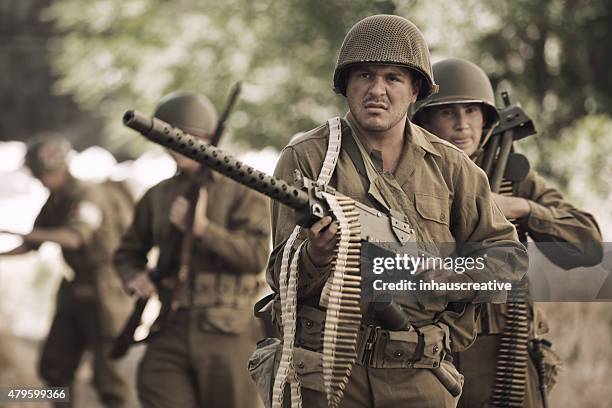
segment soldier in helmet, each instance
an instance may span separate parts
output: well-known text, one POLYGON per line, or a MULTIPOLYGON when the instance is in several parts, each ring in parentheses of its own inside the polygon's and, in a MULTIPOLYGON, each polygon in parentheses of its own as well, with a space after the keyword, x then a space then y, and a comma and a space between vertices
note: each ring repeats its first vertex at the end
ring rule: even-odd
MULTIPOLYGON (((107 407, 126 407, 129 392, 128 385, 115 363, 107 357, 113 340, 130 311, 131 303, 112 267, 112 255, 127 224, 121 223, 124 215, 129 217, 133 203, 129 197, 122 198, 121 206, 127 214, 116 214, 117 202, 109 197, 103 184, 88 183, 75 179, 68 170, 68 157, 71 147, 68 141, 56 135, 44 135, 32 140, 28 146, 25 163, 32 173, 49 191, 49 196, 37 217, 31 232, 22 236, 23 245, 1 255, 18 255, 37 249, 44 241, 59 243, 65 261, 74 271, 74 279, 62 281, 57 297, 56 309, 49 334, 43 347, 39 368, 40 375, 50 387, 70 387, 85 350, 89 349, 93 352, 94 386, 102 403, 107 407)), ((71 403, 57 403, 56 406, 71 406, 71 403)), ((71 402, 76 398, 71 390, 71 402)))
MULTIPOLYGON (((269 205, 265 197, 213 172, 201 174, 198 163, 174 152, 170 152, 177 165, 177 174, 148 190, 137 205, 133 222, 115 255, 115 264, 127 290, 141 297, 148 297, 157 292, 162 302, 162 311, 156 325, 160 330, 149 338, 147 351, 140 365, 138 377, 138 394, 144 408, 207 407, 255 407, 258 403, 255 389, 248 376, 246 365, 258 333, 252 317, 252 301, 257 292, 256 275, 264 269, 269 249, 269 205), (154 247, 159 247, 157 278, 154 283, 147 269, 147 254, 154 247), (194 185, 198 192, 192 203, 185 197, 194 185), (193 222, 189 231, 187 212, 194 207, 193 222), (168 270, 158 270, 162 262, 168 270), (192 242, 185 247, 188 236, 192 242)), ((158 104, 154 116, 202 139, 209 140, 215 128, 217 115, 212 103, 203 96, 190 92, 177 92, 166 96, 158 104)))
MULTIPOLYGON (((563 249, 545 251, 546 256, 554 263, 566 269, 581 266, 592 266, 599 263, 602 255, 600 231, 592 215, 575 207, 565 199, 561 193, 531 169, 524 180, 513 184, 511 196, 493 194, 493 198, 507 218, 517 220, 519 235, 524 243, 528 234, 534 241, 547 242, 549 247, 554 243, 571 244, 571 250, 563 249)), ((414 110, 413 122, 421 126, 464 151, 472 160, 479 162, 482 158, 483 148, 492 130, 499 122, 492 86, 484 71, 476 65, 466 60, 450 58, 433 64, 433 73, 440 86, 439 93, 417 103, 414 110)), ((474 345, 464 352, 459 354, 458 365, 465 378, 465 386, 459 405, 466 407, 481 407, 491 396, 494 383, 500 343, 506 320, 505 305, 486 304, 479 317, 479 336, 474 345)), ((541 407, 538 379, 533 361, 529 359, 526 374, 527 380, 523 407, 541 407)), ((530 309, 528 316, 531 336, 544 334, 549 329, 544 320, 536 319, 540 314, 530 309)))
MULTIPOLYGON (((425 243, 455 243, 462 256, 477 256, 487 250, 504 246, 513 267, 505 270, 503 278, 517 280, 523 275, 526 262, 525 250, 516 240, 513 228, 492 203, 486 177, 461 151, 411 123, 406 116, 410 105, 437 91, 424 38, 416 26, 407 19, 392 15, 377 15, 363 19, 350 29, 341 47, 333 79, 336 92, 346 97, 349 111, 343 119, 337 118, 292 140, 283 150, 274 174, 290 182, 296 169, 309 178, 331 186, 341 193, 382 212, 395 211, 404 216, 415 232, 417 241, 425 243), (463 246, 468 241, 481 242, 479 248, 463 246)), ((285 342, 267 351, 276 353, 276 358, 269 358, 262 346, 253 356, 249 367, 267 404, 288 406, 300 397, 304 407, 327 407, 322 370, 323 348, 321 339, 326 313, 321 296, 333 263, 338 225, 329 217, 322 218, 309 229, 296 229, 295 214, 275 201, 272 206, 273 250, 269 263, 267 279, 277 294, 273 314, 286 340, 292 338, 295 329, 295 342, 285 342), (279 301, 285 279, 288 259, 299 268, 297 294, 287 290, 284 298, 297 296, 296 328, 285 325, 292 304, 279 301), (281 364, 265 364, 275 360, 281 364)), ((388 330, 375 314, 371 304, 362 304, 363 318, 357 341, 357 362, 353 367, 340 406, 353 407, 389 406, 432 407, 454 407, 457 401, 429 369, 442 366, 458 385, 463 381, 450 360, 451 351, 461 350, 471 343, 475 314, 472 302, 478 302, 481 292, 451 292, 419 302, 410 299, 400 304, 413 325, 401 331, 388 330), (463 305, 450 303, 465 300, 463 305)), ((458 282, 488 281, 496 276, 489 268, 460 275, 451 273, 446 279, 458 282)))

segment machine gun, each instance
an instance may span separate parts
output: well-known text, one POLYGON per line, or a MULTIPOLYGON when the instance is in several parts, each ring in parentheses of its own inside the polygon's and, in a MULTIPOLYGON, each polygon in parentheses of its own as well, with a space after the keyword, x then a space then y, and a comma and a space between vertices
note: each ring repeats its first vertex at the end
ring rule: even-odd
MULTIPOLYGON (((170 250, 160 256, 156 269, 148 275, 158 288, 162 279, 168 277, 176 268, 175 264, 177 257, 180 258, 180 264, 175 283, 170 307, 176 307, 177 292, 180 288, 182 282, 187 280, 189 271, 188 267, 190 260, 193 239, 191 233, 195 212, 195 205, 202 182, 208 179, 210 170, 207 166, 201 165, 196 172, 193 179, 184 195, 190 205, 186 218, 186 232, 182 233, 175 228, 171 230, 169 240, 172 244, 170 250)), ((123 357, 135 342, 134 334, 141 322, 143 313, 149 300, 145 298, 139 298, 135 303, 132 313, 124 325, 120 333, 114 341, 110 354, 111 359, 117 359, 123 357)), ((237 100, 241 90, 241 83, 237 82, 233 87, 224 110, 220 116, 210 142, 212 146, 217 146, 223 134, 226 122, 237 100)), ((160 312, 160 319, 151 327, 150 334, 158 332, 168 310, 167 305, 160 312)))
MULTIPOLYGON (((342 196, 329 186, 322 186, 303 176, 297 169, 294 174, 294 186, 283 180, 256 170, 219 149, 204 142, 156 118, 152 118, 137 111, 130 110, 124 114, 123 121, 125 125, 137 131, 150 140, 199 162, 247 187, 255 190, 294 209, 296 213, 296 224, 308 228, 317 221, 331 214, 329 207, 323 195, 325 193, 342 196)), ((386 214, 355 201, 362 232, 361 240, 369 242, 392 242, 404 244, 414 240, 414 232, 403 215, 394 211, 386 214)))

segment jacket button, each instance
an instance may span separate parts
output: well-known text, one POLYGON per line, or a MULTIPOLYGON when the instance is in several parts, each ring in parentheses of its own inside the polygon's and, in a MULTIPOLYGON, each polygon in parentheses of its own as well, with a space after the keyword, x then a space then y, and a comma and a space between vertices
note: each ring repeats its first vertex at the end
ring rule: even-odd
POLYGON ((445 221, 446 217, 444 213, 443 212, 440 216, 440 220, 445 221))
POLYGON ((306 327, 311 328, 313 326, 313 322, 310 320, 306 320, 305 323, 306 327))
POLYGON ((439 347, 438 345, 434 345, 433 348, 433 352, 436 353, 439 351, 439 347))
POLYGON ((403 356, 403 353, 402 352, 398 350, 399 351, 395 351, 394 356, 397 358, 399 358, 403 356))
POLYGON ((298 362, 297 366, 299 369, 303 369, 305 366, 304 362, 303 361, 299 361, 301 362, 298 362))

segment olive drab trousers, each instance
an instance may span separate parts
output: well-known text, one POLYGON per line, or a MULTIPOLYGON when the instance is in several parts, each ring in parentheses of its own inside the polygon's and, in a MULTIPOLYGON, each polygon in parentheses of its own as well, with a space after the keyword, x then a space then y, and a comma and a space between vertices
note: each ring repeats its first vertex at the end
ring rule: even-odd
POLYGON ((261 330, 252 317, 245 326, 245 332, 238 334, 225 334, 209 330, 204 308, 182 308, 170 313, 161 331, 149 340, 148 347, 139 368, 138 383, 138 392, 143 408, 255 408, 261 405, 256 389, 248 374, 247 364, 261 330))
MULTIPOLYGON (((122 408, 127 406, 130 393, 127 382, 118 369, 117 362, 110 359, 109 355, 113 340, 104 335, 101 329, 102 325, 100 321, 99 304, 95 299, 84 300, 77 298, 70 288, 63 284, 59 292, 56 312, 52 322, 50 331, 43 348, 39 364, 40 375, 49 387, 72 387, 75 373, 86 349, 90 349, 93 353, 93 386, 96 390, 99 398, 103 405, 108 408, 122 408)), ((75 398, 73 388, 71 388, 70 402, 56 403, 56 407, 73 407, 75 398)))
MULTIPOLYGON (((426 369, 381 369, 359 366, 354 366, 346 392, 339 407, 344 408, 393 408, 399 407, 430 408, 455 408, 459 398, 453 398, 430 370, 426 369)), ((324 392, 302 388, 303 407, 324 408, 328 407, 326 396, 324 392)), ((284 404, 287 408, 291 405, 284 404)))

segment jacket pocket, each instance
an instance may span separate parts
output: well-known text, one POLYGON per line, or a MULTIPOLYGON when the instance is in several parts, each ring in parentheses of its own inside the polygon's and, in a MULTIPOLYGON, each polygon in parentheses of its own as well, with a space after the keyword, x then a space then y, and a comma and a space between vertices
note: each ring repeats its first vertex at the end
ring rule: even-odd
POLYGON ((282 346, 280 340, 276 338, 266 338, 258 343, 256 349, 249 359, 248 366, 249 373, 256 385, 265 407, 267 408, 271 406, 272 395, 274 380, 280 358, 282 346))
POLYGON ((420 216, 424 219, 435 222, 439 224, 449 226, 449 214, 448 197, 437 196, 420 193, 415 193, 415 203, 416 209, 420 216))
POLYGON ((323 379, 322 354, 317 352, 302 348, 296 347, 294 350, 294 363, 296 372, 300 380, 301 386, 306 389, 317 391, 323 393, 325 390, 323 379))

